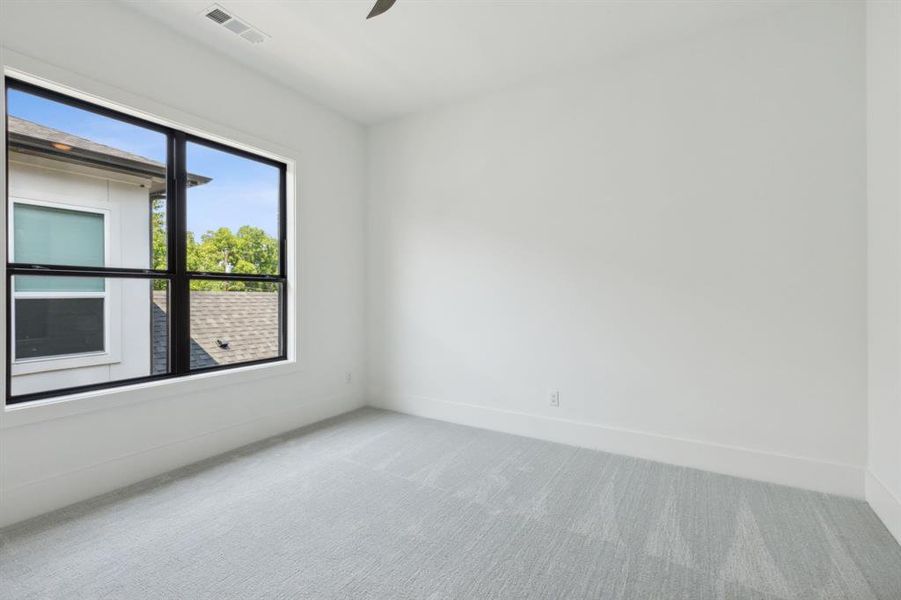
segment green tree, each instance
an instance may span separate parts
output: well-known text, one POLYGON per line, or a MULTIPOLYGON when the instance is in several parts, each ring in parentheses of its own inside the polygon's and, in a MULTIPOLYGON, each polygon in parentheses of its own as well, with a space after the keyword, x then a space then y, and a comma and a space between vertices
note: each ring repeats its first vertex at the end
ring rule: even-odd
POLYGON ((152 268, 159 270, 165 270, 167 265, 167 251, 166 234, 165 207, 161 198, 157 198, 152 201, 152 209, 151 213, 152 225, 152 241, 153 263, 152 268))
MULTIPOLYGON (((164 200, 161 198, 154 198, 151 204, 152 244, 152 268, 156 270, 167 270, 167 250, 166 217, 164 200)), ((163 280, 153 280, 153 289, 166 290, 166 282, 163 280)))
MULTIPOLYGON (((193 232, 186 233, 187 269, 194 271, 215 273, 219 272, 249 274, 274 274, 278 272, 279 243, 277 239, 267 234, 260 228, 244 225, 234 234, 227 226, 203 233, 198 242, 193 232)), ((166 269, 166 236, 164 207, 161 199, 153 202, 152 223, 153 264, 156 269, 166 269)), ((255 291, 276 291, 273 284, 259 284, 231 281, 193 280, 191 290, 208 290, 239 291, 251 289, 255 291)), ((165 288, 165 281, 156 281, 155 288, 165 288)))

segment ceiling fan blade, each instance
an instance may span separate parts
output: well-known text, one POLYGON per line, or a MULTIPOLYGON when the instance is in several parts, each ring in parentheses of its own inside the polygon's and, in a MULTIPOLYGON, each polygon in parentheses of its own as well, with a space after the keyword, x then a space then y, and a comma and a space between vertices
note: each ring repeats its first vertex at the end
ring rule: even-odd
POLYGON ((368 19, 382 14, 392 7, 395 4, 396 0, 377 0, 375 4, 370 12, 366 18, 368 19))

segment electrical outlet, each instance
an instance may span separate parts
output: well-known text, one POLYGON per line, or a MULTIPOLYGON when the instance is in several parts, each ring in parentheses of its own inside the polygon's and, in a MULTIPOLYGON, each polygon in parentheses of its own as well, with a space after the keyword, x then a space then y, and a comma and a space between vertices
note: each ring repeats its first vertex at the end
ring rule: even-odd
POLYGON ((352 383, 352 378, 353 376, 351 371, 347 371, 345 374, 345 383, 348 384, 352 383))
POLYGON ((555 407, 559 407, 560 403, 560 395, 559 390, 552 390, 549 394, 549 402, 550 406, 555 407))

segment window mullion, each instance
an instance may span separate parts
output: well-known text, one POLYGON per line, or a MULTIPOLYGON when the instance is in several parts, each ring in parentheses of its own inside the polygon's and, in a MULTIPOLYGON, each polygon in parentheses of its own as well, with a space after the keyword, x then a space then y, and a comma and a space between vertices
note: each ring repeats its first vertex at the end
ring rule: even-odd
POLYGON ((48 276, 121 278, 148 279, 168 279, 172 275, 166 271, 159 271, 110 267, 86 267, 51 265, 37 265, 13 263, 8 265, 7 270, 13 275, 43 275, 48 276))
POLYGON ((176 374, 187 374, 190 369, 190 307, 189 284, 187 273, 187 180, 186 157, 186 134, 175 131, 172 135, 173 142, 171 146, 169 163, 174 175, 172 195, 173 203, 171 210, 174 220, 174 225, 169 232, 169 245, 174 251, 170 260, 170 269, 174 271, 171 290, 170 351, 172 372, 176 374))

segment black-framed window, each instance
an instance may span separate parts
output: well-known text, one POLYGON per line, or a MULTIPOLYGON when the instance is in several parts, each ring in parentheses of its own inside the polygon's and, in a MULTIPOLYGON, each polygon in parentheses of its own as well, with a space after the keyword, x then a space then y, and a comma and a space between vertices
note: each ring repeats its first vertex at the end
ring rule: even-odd
POLYGON ((6 402, 12 403, 234 367, 287 359, 287 267, 286 164, 11 78, 6 78, 7 222, 7 355, 6 402))

